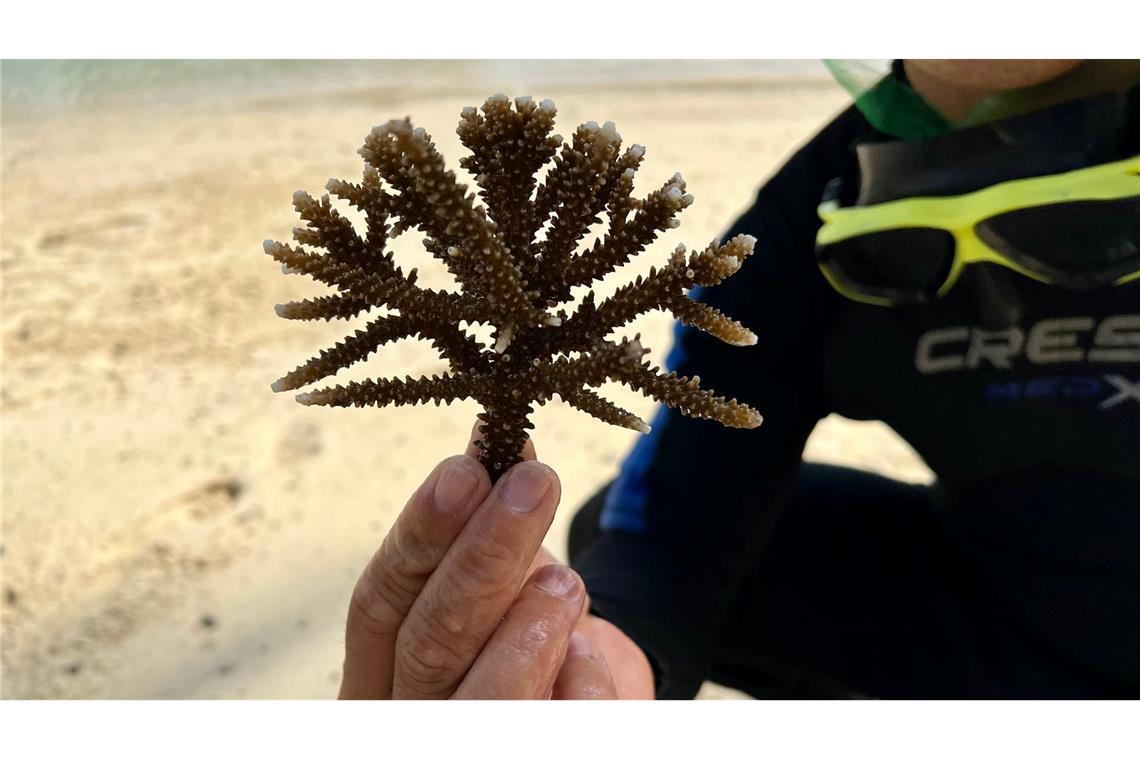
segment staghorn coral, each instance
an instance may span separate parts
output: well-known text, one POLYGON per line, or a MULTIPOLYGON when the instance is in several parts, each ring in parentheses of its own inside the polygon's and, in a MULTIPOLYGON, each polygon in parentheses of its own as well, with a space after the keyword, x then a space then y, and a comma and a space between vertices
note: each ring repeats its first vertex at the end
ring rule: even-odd
POLYGON ((647 433, 646 423, 590 390, 615 380, 689 415, 735 427, 754 428, 762 420, 754 409, 701 388, 698 378, 683 378, 651 366, 638 339, 611 340, 611 333, 645 312, 666 308, 680 320, 735 345, 753 345, 757 338, 741 324, 685 295, 693 285, 712 286, 734 273, 752 250, 754 239, 744 235, 690 254, 679 245, 667 263, 598 302, 591 289, 574 312, 566 313, 573 288, 589 286, 642 251, 662 232, 678 226, 677 215, 694 201, 679 174, 641 200, 632 196, 634 176, 645 155, 640 144, 623 149, 613 123, 579 125, 569 142, 553 132, 556 110, 552 102, 495 95, 481 107, 463 109, 457 132, 470 154, 459 163, 476 178, 480 203, 445 165, 429 134, 404 119, 373 128, 360 151, 366 165, 360 184, 330 179, 326 190, 362 212, 368 225, 363 238, 325 195, 320 201, 299 190, 293 204, 307 226, 293 230, 298 247, 267 240, 264 249, 289 273, 303 273, 336 289, 334 294, 277 306, 277 315, 289 319, 348 319, 377 307, 389 311, 274 382, 273 391, 297 390, 362 360, 385 343, 415 336, 430 341, 451 366, 447 375, 368 380, 302 393, 296 399, 305 405, 381 406, 474 398, 482 405, 480 457, 494 480, 520 459, 533 408, 557 395, 569 405, 611 424, 647 433), (425 234, 425 246, 461 286, 457 294, 418 287, 416 271, 402 272, 387 249, 388 240, 412 228, 425 234), (495 345, 486 348, 463 329, 465 325, 490 324, 495 345), (578 250, 591 227, 604 221, 607 227, 591 246, 578 250))

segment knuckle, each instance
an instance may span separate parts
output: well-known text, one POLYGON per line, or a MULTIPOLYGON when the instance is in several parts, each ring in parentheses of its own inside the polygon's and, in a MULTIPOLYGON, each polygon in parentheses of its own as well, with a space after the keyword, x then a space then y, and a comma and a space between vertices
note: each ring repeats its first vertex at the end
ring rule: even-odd
POLYGON ((391 561, 391 573, 413 579, 424 579, 432 570, 438 560, 439 552, 437 548, 414 531, 400 531, 393 532, 390 543, 391 561))
POLYGON ((469 634, 472 624, 483 610, 493 601, 494 594, 486 588, 455 579, 453 575, 447 582, 426 590, 413 616, 406 623, 411 635, 417 637, 423 636, 430 637, 437 634, 447 636, 449 641, 456 641, 469 634))
POLYGON ((368 629, 376 633, 390 633, 395 630, 418 594, 422 584, 418 576, 405 568, 398 552, 389 550, 393 542, 385 541, 385 545, 370 561, 355 585, 352 596, 350 612, 355 611, 357 620, 368 629))
POLYGON ((436 635, 429 626, 421 625, 407 626, 401 630, 397 643, 397 652, 396 670, 402 682, 416 691, 431 692, 450 685, 457 675, 465 671, 465 655, 449 637, 436 635))
POLYGON ((443 685, 447 679, 448 663, 433 650, 419 647, 402 649, 399 657, 398 668, 399 676, 404 684, 418 691, 433 691, 443 685))
POLYGON ((355 624, 371 633, 379 635, 391 635, 398 627, 400 618, 402 614, 399 605, 395 600, 395 594, 383 581, 384 576, 366 571, 357 581, 351 597, 349 614, 355 624))
POLYGON ((387 536, 380 549, 369 562, 354 588, 351 610, 355 611, 357 619, 368 629, 378 633, 390 633, 410 608, 435 565, 435 557, 432 548, 407 537, 404 531, 396 529, 387 536))
POLYGON ((520 553, 517 548, 491 536, 482 536, 463 552, 457 555, 455 579, 460 590, 466 593, 475 593, 481 589, 500 586, 513 581, 519 571, 520 553))

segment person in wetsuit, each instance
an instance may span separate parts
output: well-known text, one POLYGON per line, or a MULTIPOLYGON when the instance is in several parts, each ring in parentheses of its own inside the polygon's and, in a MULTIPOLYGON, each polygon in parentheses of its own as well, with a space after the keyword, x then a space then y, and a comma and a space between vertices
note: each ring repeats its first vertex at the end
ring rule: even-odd
MULTIPOLYGON (((417 491, 356 586, 349 618, 342 697, 692 697, 707 678, 759 697, 1140 697, 1140 279, 1117 278, 1102 287, 1067 287, 987 264, 971 265, 947 293, 888 306, 854 300, 827 280, 818 261, 819 203, 839 179, 845 205, 862 196, 952 195, 1035 172, 1034 157, 1056 159, 1056 171, 1140 154, 1140 113, 1135 85, 1067 122, 1066 102, 1050 104, 1023 126, 1001 123, 980 144, 997 152, 983 158, 948 125, 974 108, 982 94, 1077 78, 1071 101, 1085 95, 1078 61, 917 62, 897 62, 889 79, 895 95, 887 109, 848 108, 802 148, 761 188, 754 204, 726 233, 756 236, 755 252, 732 279, 696 295, 758 333, 754 348, 731 347, 689 328, 679 328, 667 366, 754 407, 766 417, 758 430, 734 430, 662 409, 610 485, 575 514, 570 537, 571 573, 539 548, 559 497, 557 477, 537 461, 517 465, 493 488, 471 454, 444 461, 417 491), (805 442, 818 421, 831 413, 889 424, 922 456, 937 478, 930 487, 903 483, 870 473, 801 461, 805 442), (863 159, 911 140, 936 149, 870 179, 863 159), (1039 149, 1011 154, 1043 119, 1039 149)), ((1117 269, 1136 259, 1138 211, 1110 252, 1117 269)), ((1032 218, 1030 231, 1056 243, 1049 218, 1032 218)))
MULTIPOLYGON (((759 431, 732 430, 663 408, 625 462, 618 479, 577 513, 570 539, 572 564, 584 578, 596 613, 614 622, 650 655, 662 697, 692 697, 705 677, 758 696, 863 694, 880 697, 1140 696, 1140 283, 1091 291, 1067 290, 1000 272, 1003 301, 1017 301, 1014 324, 990 324, 969 278, 941 299, 908 309, 862 304, 843 297, 824 280, 812 254, 818 227, 816 205, 832 178, 854 171, 852 145, 886 139, 852 106, 807 144, 762 188, 754 204, 725 235, 755 235, 755 252, 736 276, 699 296, 760 334, 757 347, 741 351, 688 327, 680 327, 666 369, 700 377, 720 393, 760 409, 766 420, 759 431), (805 442, 818 421, 830 413, 887 423, 915 448, 938 477, 933 486, 910 485, 852 469, 800 462, 805 442)), ((1126 154, 1140 152, 1135 88, 1131 120, 1113 146, 1126 154)))

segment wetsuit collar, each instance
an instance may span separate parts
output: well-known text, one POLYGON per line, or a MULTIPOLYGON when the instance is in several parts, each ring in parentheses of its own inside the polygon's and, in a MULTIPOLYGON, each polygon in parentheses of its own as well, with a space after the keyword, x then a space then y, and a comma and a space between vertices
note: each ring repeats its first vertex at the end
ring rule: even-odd
POLYGON ((1100 81, 1111 91, 1118 93, 1129 86, 1133 95, 1140 84, 1135 68, 1121 66, 1126 62, 1091 61, 1050 83, 985 98, 965 120, 956 124, 947 119, 924 100, 908 82, 902 60, 894 60, 888 75, 855 99, 856 104, 867 120, 876 130, 894 139, 905 141, 925 140, 946 135, 960 128, 982 124, 1046 108, 1079 98, 1081 91, 1105 95, 1105 90, 1097 91, 1095 82, 1100 81))

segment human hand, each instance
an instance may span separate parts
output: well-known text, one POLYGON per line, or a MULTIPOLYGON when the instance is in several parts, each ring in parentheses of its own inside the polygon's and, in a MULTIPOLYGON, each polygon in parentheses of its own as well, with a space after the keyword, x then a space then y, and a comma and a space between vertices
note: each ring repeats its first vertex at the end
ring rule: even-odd
POLYGON ((534 461, 533 447, 528 443, 527 460, 512 468, 493 488, 470 443, 467 454, 443 460, 413 495, 354 588, 348 618, 341 698, 613 698, 619 694, 604 652, 622 655, 624 674, 630 660, 641 658, 651 697, 653 680, 641 650, 609 623, 583 615, 587 598, 580 579, 570 568, 548 562, 540 543, 551 523, 560 495, 560 483, 551 468, 534 461))

